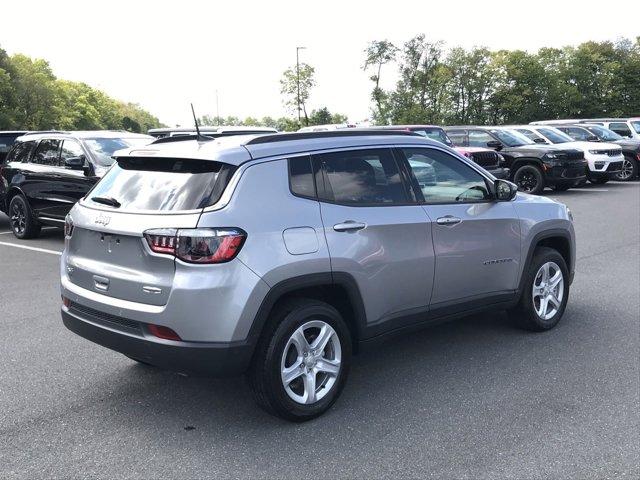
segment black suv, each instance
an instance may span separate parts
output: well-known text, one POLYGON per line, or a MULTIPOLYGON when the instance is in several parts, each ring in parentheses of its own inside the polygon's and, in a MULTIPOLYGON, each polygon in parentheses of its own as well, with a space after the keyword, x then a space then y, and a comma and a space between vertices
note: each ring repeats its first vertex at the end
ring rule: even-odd
POLYGON ((621 146, 624 159, 622 168, 615 179, 621 181, 628 181, 638 177, 640 170, 640 141, 636 139, 626 138, 600 125, 584 124, 553 124, 553 126, 578 141, 588 141, 614 143, 621 146))
POLYGON ((470 159, 490 173, 496 178, 505 179, 509 179, 509 169, 505 168, 506 160, 498 153, 485 147, 481 148, 455 146, 443 128, 439 126, 431 125, 391 125, 389 126, 379 126, 369 127, 369 129, 382 130, 396 130, 412 132, 439 142, 454 149, 460 154, 470 159))
POLYGON ((486 147, 499 151, 504 158, 510 171, 510 177, 520 190, 528 193, 537 194, 541 193, 546 186, 552 187, 557 190, 566 190, 577 185, 585 180, 587 164, 582 151, 574 149, 564 149, 553 146, 537 144, 520 133, 501 127, 463 126, 445 127, 446 132, 456 146, 471 147, 486 147))
POLYGON ((27 133, 27 131, 0 131, 0 164, 2 163, 8 152, 15 141, 19 137, 27 133))
POLYGON ((66 215, 76 201, 83 197, 113 163, 112 155, 117 150, 129 147, 146 145, 153 141, 153 137, 121 131, 107 131, 59 132, 34 132, 18 137, 8 153, 4 162, 0 163, 0 209, 8 214, 13 234, 19 238, 32 238, 38 235, 42 225, 63 226, 66 215))

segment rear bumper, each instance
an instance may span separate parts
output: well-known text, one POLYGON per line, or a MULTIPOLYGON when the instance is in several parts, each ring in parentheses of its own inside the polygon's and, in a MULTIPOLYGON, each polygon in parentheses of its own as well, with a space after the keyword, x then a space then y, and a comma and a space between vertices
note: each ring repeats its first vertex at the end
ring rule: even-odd
POLYGON ((149 337, 144 334, 138 336, 101 325, 95 323, 71 312, 64 306, 61 312, 64 325, 70 330, 80 336, 97 344, 158 367, 173 371, 220 377, 240 375, 248 369, 253 351, 251 344, 241 342, 227 343, 183 342, 165 340, 149 337))

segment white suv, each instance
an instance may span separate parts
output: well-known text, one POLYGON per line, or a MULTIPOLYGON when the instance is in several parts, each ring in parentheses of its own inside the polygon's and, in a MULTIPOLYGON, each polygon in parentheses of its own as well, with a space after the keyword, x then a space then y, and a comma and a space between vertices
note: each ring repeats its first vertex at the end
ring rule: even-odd
POLYGON ((588 164, 587 178, 593 183, 602 184, 614 178, 621 170, 624 159, 621 146, 611 143, 597 143, 582 141, 577 141, 561 131, 549 125, 523 125, 510 127, 525 135, 536 143, 545 144, 563 144, 563 146, 574 148, 583 151, 588 164))

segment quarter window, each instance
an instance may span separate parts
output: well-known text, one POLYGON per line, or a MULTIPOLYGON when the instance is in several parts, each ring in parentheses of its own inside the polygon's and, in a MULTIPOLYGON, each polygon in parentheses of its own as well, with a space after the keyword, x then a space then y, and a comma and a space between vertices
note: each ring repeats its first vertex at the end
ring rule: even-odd
POLYGON ((449 154, 439 150, 420 148, 402 148, 411 170, 427 203, 458 203, 487 201, 492 198, 484 177, 460 160, 449 154))
POLYGON ((32 162, 43 165, 55 166, 59 166, 59 154, 60 140, 48 139, 46 140, 41 140, 35 151, 32 162))
POLYGON ((327 201, 349 205, 382 205, 403 204, 408 202, 407 193, 394 157, 389 149, 375 149, 373 150, 364 150, 344 151, 318 155, 314 157, 324 171, 325 178, 324 187, 321 198, 327 201))
POLYGON ((28 141, 26 142, 19 142, 14 145, 12 149, 7 156, 6 162, 25 162, 29 160, 29 157, 35 146, 35 141, 28 141))
POLYGON ((290 187, 293 194, 304 197, 312 198, 316 198, 316 193, 310 156, 308 157, 289 159, 289 169, 290 187))

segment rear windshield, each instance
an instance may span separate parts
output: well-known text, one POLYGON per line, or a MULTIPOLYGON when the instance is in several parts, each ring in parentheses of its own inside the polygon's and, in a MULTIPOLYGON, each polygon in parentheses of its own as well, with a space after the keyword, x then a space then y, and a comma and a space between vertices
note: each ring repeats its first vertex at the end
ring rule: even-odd
POLYGON ((231 166, 217 162, 202 160, 162 158, 143 158, 121 157, 87 195, 86 200, 89 204, 104 207, 104 201, 98 202, 91 200, 97 197, 116 200, 118 210, 137 211, 175 211, 199 209, 215 203, 221 194, 233 170, 231 166))

